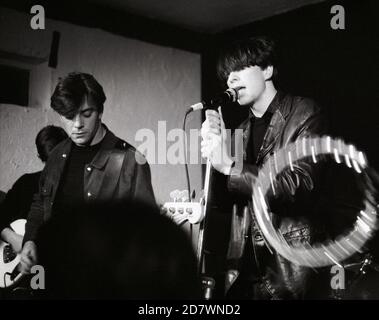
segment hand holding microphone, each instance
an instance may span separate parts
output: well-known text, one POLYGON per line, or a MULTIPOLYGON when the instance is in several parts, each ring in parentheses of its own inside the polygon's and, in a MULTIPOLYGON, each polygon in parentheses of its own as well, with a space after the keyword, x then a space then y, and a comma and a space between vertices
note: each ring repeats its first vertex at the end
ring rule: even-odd
POLYGON ((232 167, 233 161, 230 155, 230 140, 226 132, 225 126, 222 115, 221 111, 221 107, 219 107, 218 112, 214 110, 206 110, 205 114, 207 119, 202 123, 201 134, 202 139, 201 146, 201 153, 204 158, 209 158, 213 167, 218 171, 225 175, 229 175, 232 167))

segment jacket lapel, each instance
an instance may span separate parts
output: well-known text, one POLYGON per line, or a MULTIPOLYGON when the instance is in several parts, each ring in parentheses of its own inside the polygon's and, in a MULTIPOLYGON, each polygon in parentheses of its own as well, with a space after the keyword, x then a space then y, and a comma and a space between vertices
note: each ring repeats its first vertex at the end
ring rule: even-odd
POLYGON ((85 199, 89 198, 85 196, 90 194, 92 199, 98 199, 103 192, 101 189, 104 184, 105 173, 105 169, 108 162, 111 156, 112 151, 117 143, 117 137, 111 132, 107 128, 107 132, 103 140, 99 151, 94 158, 90 164, 85 168, 84 179, 84 193, 85 199))
POLYGON ((257 157, 256 164, 261 164, 266 156, 269 154, 277 142, 278 139, 281 132, 283 132, 283 129, 286 123, 286 119, 288 115, 288 111, 285 105, 286 96, 280 91, 278 91, 272 103, 269 108, 275 110, 268 127, 263 140, 262 145, 259 152, 257 157))
MULTIPOLYGON (((246 150, 248 141, 250 134, 251 125, 250 124, 250 117, 249 117, 240 124, 237 129, 242 129, 243 131, 243 161, 246 161, 246 150)), ((235 154, 236 152, 235 150, 236 146, 235 141, 236 137, 236 133, 234 133, 233 138, 231 142, 231 147, 232 145, 231 151, 232 149, 235 154)), ((236 156, 236 154, 233 155, 236 156)))
POLYGON ((265 134, 262 145, 258 154, 256 162, 257 164, 261 163, 268 153, 272 150, 274 146, 277 141, 278 137, 282 131, 285 124, 285 120, 281 113, 279 109, 277 109, 275 113, 274 113, 272 117, 268 128, 265 134))
POLYGON ((71 151, 71 146, 72 144, 71 139, 67 139, 64 143, 61 150, 57 155, 57 156, 53 161, 55 162, 54 166, 54 170, 51 170, 51 176, 50 176, 53 187, 52 194, 52 201, 54 201, 57 190, 59 186, 62 175, 63 172, 71 151))

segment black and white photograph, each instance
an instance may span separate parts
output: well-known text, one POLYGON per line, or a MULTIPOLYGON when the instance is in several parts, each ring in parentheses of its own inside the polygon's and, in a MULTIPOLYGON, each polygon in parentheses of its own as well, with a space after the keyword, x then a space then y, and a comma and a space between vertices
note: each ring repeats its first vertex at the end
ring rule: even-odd
POLYGON ((254 304, 266 300, 316 301, 379 300, 379 98, 377 84, 379 37, 377 22, 378 2, 373 0, 102 0, 64 1, 0 0, 0 301, 122 300, 133 305, 126 311, 137 319, 251 315, 254 304))

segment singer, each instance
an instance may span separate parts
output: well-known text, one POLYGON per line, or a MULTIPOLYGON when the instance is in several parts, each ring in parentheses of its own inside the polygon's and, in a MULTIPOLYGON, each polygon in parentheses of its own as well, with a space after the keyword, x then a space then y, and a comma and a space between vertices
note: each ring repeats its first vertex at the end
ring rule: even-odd
MULTIPOLYGON (((229 245, 227 255, 227 265, 225 290, 227 298, 254 299, 300 299, 310 297, 310 280, 313 275, 312 270, 294 265, 275 253, 271 254, 265 245, 264 240, 254 218, 251 200, 252 184, 259 168, 272 152, 300 138, 314 134, 319 135, 325 133, 326 123, 318 106, 311 99, 290 95, 277 90, 275 83, 278 73, 276 68, 275 43, 266 37, 257 37, 235 43, 221 54, 218 63, 218 75, 221 80, 226 82, 227 87, 238 91, 238 105, 249 107, 249 117, 238 126, 243 130, 243 172, 233 172, 234 164, 232 157, 226 153, 229 149, 223 131, 225 127, 221 111, 206 110, 206 119, 202 125, 202 140, 201 149, 203 157, 209 157, 214 169, 227 177, 227 192, 234 200, 229 245)), ((294 245, 299 242, 308 242, 312 240, 312 226, 302 217, 294 219, 291 205, 299 193, 311 194, 317 175, 309 164, 297 163, 292 171, 284 172, 277 180, 277 192, 280 196, 276 210, 271 210, 276 214, 277 224, 286 239, 294 245)), ((299 215, 307 216, 304 212, 299 215)))

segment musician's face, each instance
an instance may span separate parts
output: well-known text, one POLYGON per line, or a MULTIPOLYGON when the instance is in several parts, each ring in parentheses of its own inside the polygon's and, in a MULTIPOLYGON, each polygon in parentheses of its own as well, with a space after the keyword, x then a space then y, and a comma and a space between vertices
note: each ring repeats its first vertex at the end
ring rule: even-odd
POLYGON ((78 112, 73 119, 68 119, 62 116, 61 117, 63 123, 65 128, 71 139, 76 145, 81 146, 87 146, 91 145, 94 138, 101 124, 101 118, 102 114, 99 114, 96 107, 88 105, 86 100, 82 105, 78 112))
POLYGON ((269 67, 263 70, 258 66, 250 66, 252 67, 247 67, 241 70, 231 72, 228 77, 227 82, 228 87, 231 88, 238 89, 238 103, 243 106, 248 106, 254 104, 261 96, 266 88, 266 81, 271 77, 272 73, 272 67, 269 67), (271 75, 269 74, 271 69, 271 75))

